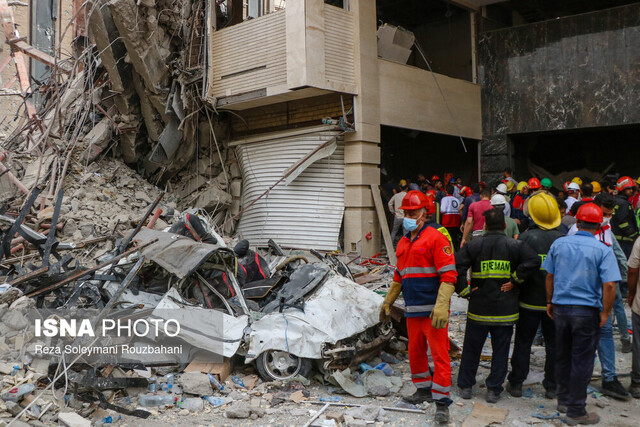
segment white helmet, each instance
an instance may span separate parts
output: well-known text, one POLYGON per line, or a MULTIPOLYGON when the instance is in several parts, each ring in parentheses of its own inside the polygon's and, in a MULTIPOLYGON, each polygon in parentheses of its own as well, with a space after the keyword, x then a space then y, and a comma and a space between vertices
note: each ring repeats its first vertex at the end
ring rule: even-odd
POLYGON ((567 187, 569 191, 575 191, 580 190, 580 186, 576 183, 575 182, 571 182, 567 187))
POLYGON ((505 194, 507 193, 507 188, 506 184, 502 183, 501 183, 496 187, 496 191, 500 193, 505 194))
POLYGON ((491 206, 504 205, 506 205, 506 198, 502 195, 498 194, 494 194, 491 199, 490 204, 491 202, 491 206))

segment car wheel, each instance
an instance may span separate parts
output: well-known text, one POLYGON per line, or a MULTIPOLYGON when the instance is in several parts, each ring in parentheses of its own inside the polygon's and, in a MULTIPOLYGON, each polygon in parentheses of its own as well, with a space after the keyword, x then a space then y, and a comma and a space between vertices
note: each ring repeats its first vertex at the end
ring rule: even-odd
POLYGON ((269 350, 259 355, 256 361, 256 366, 259 374, 265 381, 284 380, 300 375, 304 377, 308 376, 312 367, 312 362, 308 359, 298 357, 285 351, 269 350))

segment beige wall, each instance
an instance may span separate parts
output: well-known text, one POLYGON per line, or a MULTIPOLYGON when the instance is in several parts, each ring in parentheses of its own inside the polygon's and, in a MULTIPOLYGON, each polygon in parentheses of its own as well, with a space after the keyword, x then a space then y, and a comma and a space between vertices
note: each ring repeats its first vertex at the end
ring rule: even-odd
POLYGON ((378 59, 380 103, 380 122, 384 125, 457 136, 461 134, 464 138, 481 139, 481 109, 480 86, 466 81, 452 78, 439 74, 435 75, 439 85, 444 93, 455 122, 451 118, 444 101, 431 73, 425 70, 381 59, 378 59))
MULTIPOLYGON (((22 98, 15 96, 0 96, 0 110, 3 112, 0 115, 0 138, 9 133, 13 130, 17 122, 12 121, 22 102, 22 98)), ((31 7, 21 6, 13 6, 12 9, 15 21, 18 25, 18 30, 20 37, 27 37, 27 42, 30 42, 31 11, 31 7)), ((73 0, 60 0, 60 8, 59 19, 55 28, 56 34, 56 40, 59 40, 65 27, 71 20, 73 16, 73 0)), ((74 34, 72 25, 67 31, 63 40, 61 40, 61 49, 63 58, 70 56, 72 52, 71 45, 74 34)), ((4 87, 16 74, 16 69, 13 61, 11 61, 0 74, 0 87, 4 87)), ((1 65, 11 54, 9 47, 5 42, 4 32, 0 37, 0 63, 1 65)), ((9 89, 20 90, 19 82, 16 80, 9 89)), ((25 59, 27 70, 30 66, 30 58, 25 59)))

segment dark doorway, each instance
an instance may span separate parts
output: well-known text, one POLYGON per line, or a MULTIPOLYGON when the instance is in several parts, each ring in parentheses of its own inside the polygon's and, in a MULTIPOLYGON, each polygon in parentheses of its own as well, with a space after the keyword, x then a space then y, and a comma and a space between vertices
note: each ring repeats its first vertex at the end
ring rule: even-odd
POLYGON ((640 155, 640 147, 637 143, 640 125, 632 126, 592 128, 567 131, 560 131, 510 135, 513 157, 514 173, 518 179, 527 179, 531 176, 541 176, 541 170, 546 171, 553 181, 563 182, 575 176, 590 180, 600 180, 604 175, 611 174, 629 175, 636 178, 640 172, 637 159, 640 155))
POLYGON ((390 178, 396 181, 403 179, 415 181, 418 174, 422 173, 428 178, 435 174, 443 178, 445 173, 451 172, 455 177, 461 177, 465 185, 476 182, 478 178, 478 165, 477 140, 463 139, 468 152, 465 152, 460 138, 452 136, 411 130, 387 126, 381 126, 381 182, 386 183, 390 178))

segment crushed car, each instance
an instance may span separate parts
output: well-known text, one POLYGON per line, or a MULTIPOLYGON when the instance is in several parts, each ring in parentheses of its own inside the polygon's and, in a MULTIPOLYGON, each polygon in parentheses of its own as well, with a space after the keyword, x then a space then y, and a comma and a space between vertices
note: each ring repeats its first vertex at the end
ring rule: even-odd
MULTIPOLYGON (((74 303, 93 305, 100 299, 106 308, 131 309, 131 317, 179 321, 180 331, 177 337, 156 337, 155 341, 181 341, 188 344, 189 354, 175 362, 186 363, 202 353, 224 358, 242 357, 247 364, 254 363, 261 377, 267 381, 288 379, 299 375, 308 376, 314 365, 323 371, 341 369, 364 360, 381 349, 392 337, 392 324, 379 322, 378 313, 383 297, 354 282, 347 267, 334 256, 314 252, 312 261, 301 255, 288 256, 274 242, 270 242, 269 260, 249 248, 248 241, 241 241, 233 249, 226 246, 221 237, 202 228, 197 219, 187 220, 167 231, 156 231, 144 228, 133 237, 133 243, 141 249, 96 272, 96 276, 107 281, 87 280, 82 288, 87 292, 74 303)), ((148 366, 158 362, 152 356, 139 356, 134 360, 148 366)), ((145 341, 135 336, 121 339, 145 341)), ((140 341, 130 345, 143 345, 140 341)))

